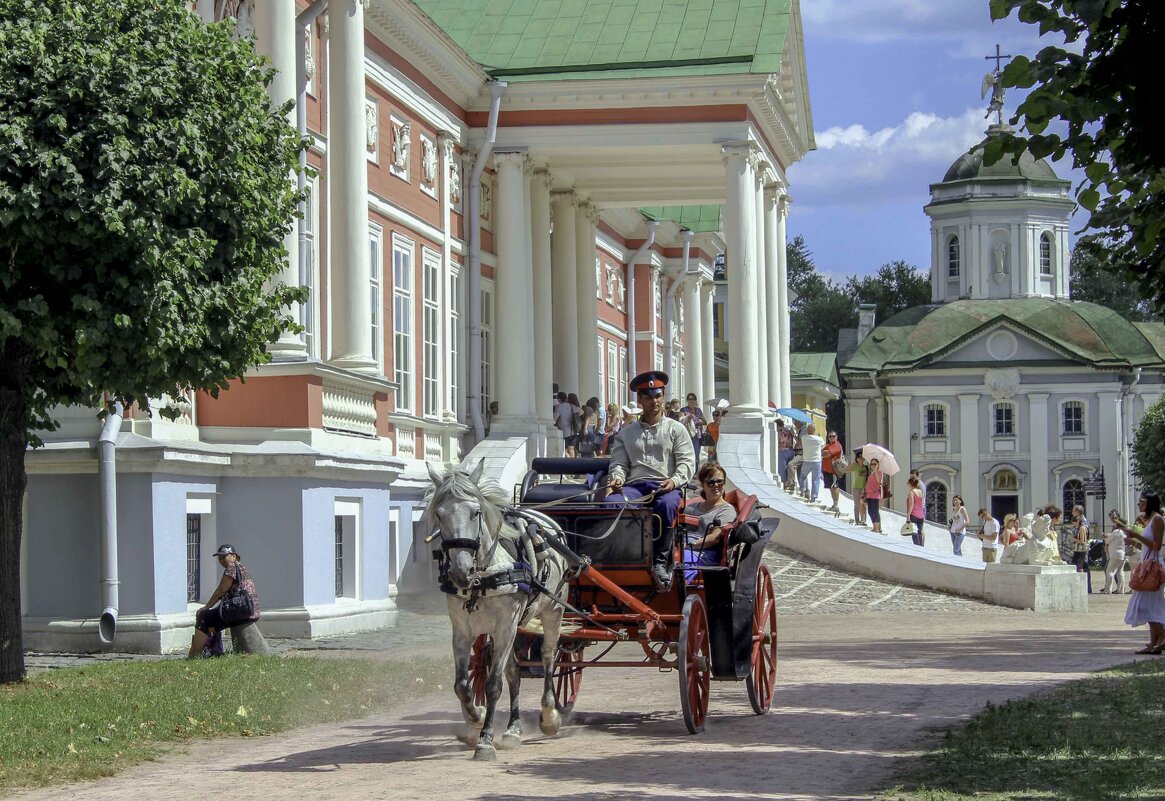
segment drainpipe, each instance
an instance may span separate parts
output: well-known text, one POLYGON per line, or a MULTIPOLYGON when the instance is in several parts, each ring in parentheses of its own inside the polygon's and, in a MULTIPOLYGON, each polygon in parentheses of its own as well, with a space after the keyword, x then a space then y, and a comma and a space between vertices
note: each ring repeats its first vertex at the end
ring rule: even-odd
POLYGON ((665 297, 664 310, 664 331, 667 338, 665 345, 665 364, 670 371, 674 356, 674 339, 671 334, 672 311, 674 296, 683 285, 694 273, 690 272, 689 267, 691 241, 694 236, 694 232, 686 230, 681 232, 683 239, 683 261, 681 274, 674 280, 665 297))
POLYGON ((107 414, 98 442, 98 458, 102 600, 104 608, 99 620, 98 633, 100 642, 106 645, 114 643, 119 602, 118 553, 116 488, 116 441, 122 422, 122 404, 115 401, 112 411, 107 414))
POLYGON ((487 84, 491 93, 491 100, 485 141, 475 160, 470 179, 462 190, 468 194, 469 234, 469 269, 468 292, 469 327, 468 390, 467 401, 476 441, 480 442, 485 438, 484 423, 480 406, 481 384, 481 259, 480 180, 495 143, 498 118, 502 96, 508 84, 502 81, 491 81, 487 84))
POLYGON ((643 257, 654 243, 656 230, 661 222, 651 220, 646 222, 646 238, 628 262, 628 338, 629 342, 627 367, 628 371, 627 382, 638 373, 636 365, 636 351, 637 347, 636 332, 636 291, 635 268, 639 259, 643 257))
MULTIPOLYGON (((297 132, 301 141, 307 136, 306 110, 307 86, 306 64, 307 54, 306 39, 307 31, 317 18, 327 7, 327 0, 316 0, 311 4, 296 16, 296 84, 297 88, 296 111, 297 132)), ((308 266, 307 213, 306 199, 301 199, 298 205, 298 220, 297 225, 299 245, 298 252, 298 262, 299 282, 301 286, 309 286, 308 266)), ((297 186, 301 196, 306 187, 307 149, 301 148, 298 155, 297 186)), ((300 323, 304 324, 304 315, 301 308, 300 323)), ((317 326, 319 321, 313 321, 317 326)), ((308 303, 314 302, 309 298, 308 303)))

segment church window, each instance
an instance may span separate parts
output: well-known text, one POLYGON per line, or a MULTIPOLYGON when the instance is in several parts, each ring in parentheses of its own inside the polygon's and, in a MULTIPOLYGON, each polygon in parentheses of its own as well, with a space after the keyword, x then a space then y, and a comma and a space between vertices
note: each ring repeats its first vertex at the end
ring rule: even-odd
POLYGON ((397 385, 395 406, 397 411, 411 411, 414 405, 413 390, 413 274, 414 242, 394 234, 393 239, 393 339, 394 379, 397 385))
POLYGON ((436 417, 440 409, 441 401, 439 370, 442 354, 439 340, 440 322, 440 292, 442 275, 440 254, 427 248, 422 248, 423 299, 422 322, 422 333, 423 377, 422 388, 423 414, 427 417, 436 417))
POLYGON ((948 488, 942 481, 936 480, 926 481, 925 500, 925 511, 926 519, 932 522, 943 524, 948 523, 948 488))
POLYGON ((947 253, 948 278, 954 278, 959 277, 960 273, 960 245, 958 236, 953 236, 948 240, 947 253))
POLYGON ((997 403, 993 408, 993 426, 994 436, 999 437, 1011 437, 1015 435, 1015 408, 1014 404, 1008 403, 997 403))
POLYGON ((1069 401, 1063 405, 1062 409, 1063 421, 1063 434, 1068 435, 1080 435, 1084 434, 1084 404, 1079 401, 1069 401))
POLYGON ((1070 511, 1075 505, 1085 506, 1086 496, 1083 481, 1073 477, 1065 482, 1062 489, 1062 509, 1064 510, 1066 518, 1070 516, 1070 511))
POLYGON ((1040 275, 1052 275, 1052 238, 1050 234, 1045 233, 1040 236, 1039 253, 1040 275))
POLYGON ((372 356, 379 370, 383 373, 383 313, 382 248, 383 240, 382 231, 379 227, 369 225, 369 278, 371 337, 372 356))
POLYGON ((941 438, 946 436, 946 407, 940 404, 929 404, 924 407, 923 411, 924 431, 923 436, 927 438, 941 438))

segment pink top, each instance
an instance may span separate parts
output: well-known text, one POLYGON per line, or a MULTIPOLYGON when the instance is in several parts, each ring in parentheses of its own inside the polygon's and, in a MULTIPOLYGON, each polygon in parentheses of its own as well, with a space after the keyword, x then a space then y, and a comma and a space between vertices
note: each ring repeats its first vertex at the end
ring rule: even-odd
POLYGON ((911 507, 909 513, 911 517, 921 518, 925 516, 925 502, 922 492, 913 488, 911 491, 911 507))
POLYGON ((882 499, 882 488, 879 478, 881 474, 878 472, 872 472, 868 475, 865 490, 865 495, 867 499, 882 499))

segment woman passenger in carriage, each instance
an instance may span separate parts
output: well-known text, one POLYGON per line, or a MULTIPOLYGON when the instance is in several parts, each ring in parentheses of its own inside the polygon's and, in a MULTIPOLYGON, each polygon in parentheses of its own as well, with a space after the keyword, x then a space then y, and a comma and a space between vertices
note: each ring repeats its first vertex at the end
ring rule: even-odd
MULTIPOLYGON (((725 499, 725 472, 717 463, 707 463, 698 471, 696 478, 702 500, 685 506, 685 513, 698 518, 699 526, 688 534, 683 554, 684 565, 720 565, 723 546, 723 527, 736 519, 737 509, 725 499)), ((686 580, 690 583, 699 573, 698 569, 690 568, 684 571, 686 580)))

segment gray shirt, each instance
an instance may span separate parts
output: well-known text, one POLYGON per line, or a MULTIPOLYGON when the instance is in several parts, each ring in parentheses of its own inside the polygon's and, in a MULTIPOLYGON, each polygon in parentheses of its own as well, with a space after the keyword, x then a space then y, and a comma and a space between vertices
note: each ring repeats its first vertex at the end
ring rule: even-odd
POLYGON ((611 446, 611 459, 610 478, 626 482, 647 479, 662 481, 670 478, 677 487, 687 483, 694 474, 695 457, 691 438, 683 425, 678 421, 662 416, 654 426, 638 420, 623 426, 611 446))

